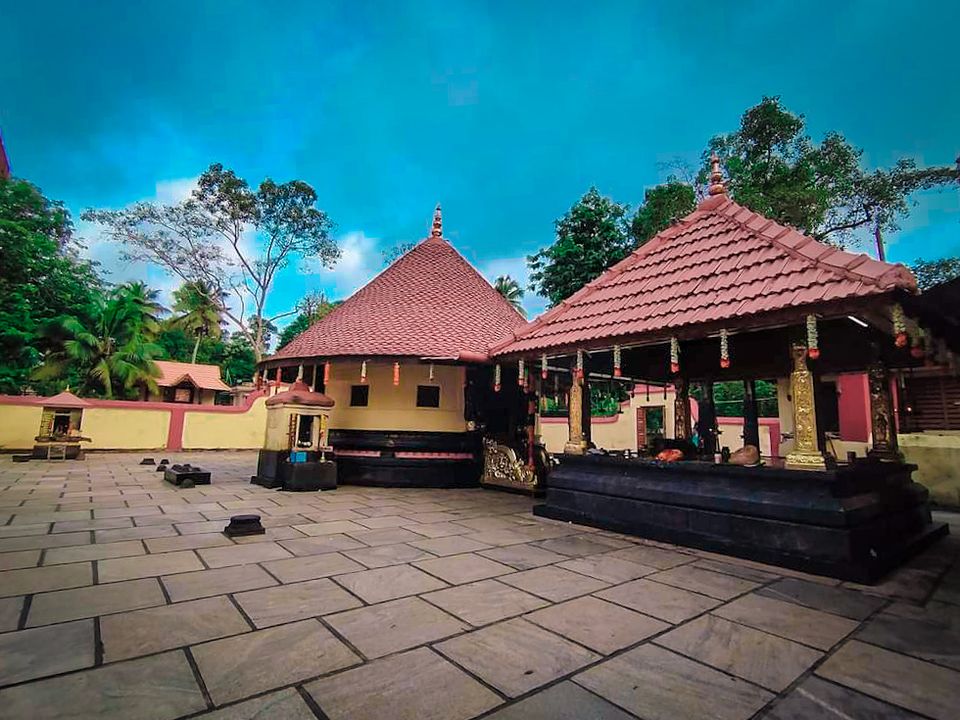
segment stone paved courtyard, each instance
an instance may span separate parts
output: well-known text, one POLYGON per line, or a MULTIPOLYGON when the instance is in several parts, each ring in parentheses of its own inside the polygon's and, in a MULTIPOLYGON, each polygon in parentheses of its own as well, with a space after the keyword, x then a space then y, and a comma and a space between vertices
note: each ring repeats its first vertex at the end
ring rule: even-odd
POLYGON ((960 543, 954 534, 873 588, 534 518, 527 497, 482 490, 404 490, 342 487, 330 493, 284 494, 248 484, 256 454, 223 452, 168 456, 213 470, 213 485, 182 491, 164 483, 153 467, 137 465, 142 455, 104 454, 78 462, 16 464, 0 455, 0 718, 204 719, 519 719, 621 720, 853 718, 960 718, 960 543), (267 535, 233 540, 220 534, 230 515, 245 512, 262 514, 267 535))

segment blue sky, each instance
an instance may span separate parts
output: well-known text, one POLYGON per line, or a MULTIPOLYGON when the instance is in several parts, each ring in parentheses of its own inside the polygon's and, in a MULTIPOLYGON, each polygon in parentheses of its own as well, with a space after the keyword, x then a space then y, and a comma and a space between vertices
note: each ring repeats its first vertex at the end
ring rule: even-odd
MULTIPOLYGON (((788 107, 806 115, 814 139, 833 128, 864 149, 869 166, 887 166, 903 154, 928 164, 951 163, 960 151, 960 89, 956 43, 960 6, 957 2, 777 2, 455 2, 179 2, 4 3, 0 25, 0 125, 15 174, 30 179, 77 214, 85 207, 118 207, 140 199, 176 199, 211 162, 220 161, 251 181, 300 178, 315 186, 345 248, 345 259, 333 273, 293 266, 279 279, 268 309, 286 311, 306 290, 321 289, 342 298, 382 268, 380 249, 426 236, 434 203, 443 203, 446 236, 489 278, 504 272, 525 278, 524 256, 551 242, 553 223, 591 184, 620 201, 638 204, 645 189, 665 179, 664 162, 696 160, 710 135, 735 129, 742 111, 767 95, 780 94, 788 107)), ((960 192, 924 195, 888 248, 892 260, 960 254, 960 192)), ((125 266, 90 228, 80 228, 116 280, 139 275, 168 290, 173 283, 154 269, 125 266)), ((527 297, 530 312, 542 310, 542 299, 527 297)))

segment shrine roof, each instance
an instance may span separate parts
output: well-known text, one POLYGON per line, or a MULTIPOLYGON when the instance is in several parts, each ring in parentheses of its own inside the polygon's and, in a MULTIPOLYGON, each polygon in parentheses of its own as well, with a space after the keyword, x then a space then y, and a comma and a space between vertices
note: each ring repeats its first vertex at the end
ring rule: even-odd
POLYGON ((231 390, 221 379, 219 366, 215 365, 200 364, 158 360, 154 362, 162 373, 155 380, 159 387, 174 387, 186 381, 201 389, 227 391, 231 390))
POLYGON ((434 233, 399 258, 366 285, 265 361, 346 356, 363 358, 411 356, 426 359, 467 360, 485 360, 490 346, 508 337, 511 331, 526 323, 520 313, 441 236, 436 223, 434 233))
POLYGON ((66 409, 72 409, 85 408, 90 406, 89 402, 76 396, 68 390, 65 390, 56 395, 49 397, 41 397, 36 399, 37 403, 47 407, 66 409))
POLYGON ((907 268, 838 249, 764 217, 728 199, 721 185, 688 216, 660 233, 563 302, 515 332, 514 337, 490 349, 493 356, 581 346, 601 342, 656 340, 680 329, 702 325, 719 326, 728 321, 732 327, 766 313, 796 308, 814 312, 834 301, 866 298, 899 290, 916 293, 916 280, 907 268))

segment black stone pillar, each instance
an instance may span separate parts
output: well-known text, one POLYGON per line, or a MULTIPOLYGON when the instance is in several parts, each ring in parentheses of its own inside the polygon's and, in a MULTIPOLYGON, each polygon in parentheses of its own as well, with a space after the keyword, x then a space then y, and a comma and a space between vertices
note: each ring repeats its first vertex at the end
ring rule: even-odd
POLYGON ((744 381, 744 390, 743 413, 744 420, 743 439, 744 445, 752 445, 759 450, 760 446, 759 420, 755 381, 751 379, 744 381))
POLYGON ((718 450, 717 425, 713 386, 712 381, 702 382, 702 396, 699 406, 699 416, 697 424, 697 428, 701 443, 701 454, 711 458, 718 450))

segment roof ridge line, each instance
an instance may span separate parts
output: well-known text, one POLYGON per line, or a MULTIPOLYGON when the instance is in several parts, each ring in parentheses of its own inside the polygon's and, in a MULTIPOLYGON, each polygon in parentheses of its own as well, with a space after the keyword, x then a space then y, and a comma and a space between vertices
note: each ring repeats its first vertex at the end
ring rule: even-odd
POLYGON ((796 228, 765 217, 754 211, 731 200, 729 205, 716 209, 745 230, 782 250, 788 255, 811 265, 849 280, 864 282, 884 290, 889 284, 880 281, 899 268, 907 268, 901 263, 890 263, 873 258, 865 253, 852 253, 819 240, 796 228), (853 258, 862 258, 854 265, 833 266, 820 260, 828 254, 838 253, 853 258), (871 261, 889 266, 887 270, 875 278, 855 271, 864 264, 871 261), (812 243, 827 249, 829 253, 823 253, 815 259, 799 252, 800 248, 807 247, 812 243), (794 247, 790 247, 779 240, 792 231, 801 235, 806 241, 794 247), (758 217, 768 221, 758 229, 751 228, 747 225, 758 217), (745 209, 752 215, 743 221, 736 217, 740 209, 745 209), (783 231, 773 236, 769 235, 766 231, 773 226, 783 231), (732 206, 736 206, 738 211, 732 214, 725 211, 732 206))

